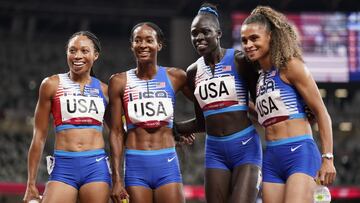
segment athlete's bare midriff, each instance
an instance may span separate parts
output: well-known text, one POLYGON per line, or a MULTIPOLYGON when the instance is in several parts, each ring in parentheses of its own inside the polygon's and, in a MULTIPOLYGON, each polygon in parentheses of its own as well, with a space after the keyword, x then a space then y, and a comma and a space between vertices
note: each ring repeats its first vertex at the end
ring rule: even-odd
POLYGON ((68 130, 63 130, 59 132, 56 134, 55 147, 56 150, 59 150, 75 152, 91 150, 104 148, 104 140, 101 132, 97 130, 93 129, 66 129, 68 130))
POLYGON ((265 128, 265 139, 268 141, 274 141, 286 138, 298 136, 303 135, 312 135, 312 132, 311 127, 306 117, 301 119, 295 119, 287 120, 274 124, 265 128))
POLYGON ((206 132, 208 135, 217 136, 226 136, 243 130, 252 124, 251 123, 251 122, 248 118, 247 111, 234 111, 232 112, 226 112, 224 113, 211 115, 206 118, 206 132))
POLYGON ((162 126, 164 127, 148 129, 140 128, 140 127, 130 130, 127 134, 126 143, 126 147, 127 149, 148 150, 156 150, 174 147, 175 146, 175 142, 172 133, 172 129, 162 126))

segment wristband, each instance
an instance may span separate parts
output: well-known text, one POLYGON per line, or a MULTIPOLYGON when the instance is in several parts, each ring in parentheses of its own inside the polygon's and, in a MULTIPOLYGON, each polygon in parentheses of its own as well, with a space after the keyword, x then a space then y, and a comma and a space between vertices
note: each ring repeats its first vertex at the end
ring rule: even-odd
POLYGON ((324 158, 329 159, 329 160, 334 158, 334 155, 331 153, 324 153, 326 154, 322 154, 321 157, 324 158))

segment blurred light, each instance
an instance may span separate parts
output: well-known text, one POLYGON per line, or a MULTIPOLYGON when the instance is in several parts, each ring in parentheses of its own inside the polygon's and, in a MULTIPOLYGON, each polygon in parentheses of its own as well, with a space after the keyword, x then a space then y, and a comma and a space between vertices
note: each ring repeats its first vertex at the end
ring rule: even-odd
POLYGON ((320 94, 322 98, 326 98, 327 93, 326 89, 319 89, 320 94))
POLYGON ((349 161, 349 157, 346 155, 345 155, 341 157, 341 160, 342 164, 347 164, 349 161))
POLYGON ((348 93, 347 89, 336 89, 335 92, 335 96, 338 98, 347 98, 348 97, 348 93))
POLYGON ((30 80, 32 81, 29 81, 28 86, 30 90, 34 90, 35 89, 37 84, 36 83, 34 80, 30 80))
POLYGON ((343 131, 348 132, 352 130, 352 123, 350 122, 341 122, 339 125, 340 132, 341 131, 343 131))
POLYGON ((26 119, 26 124, 29 125, 34 126, 34 117, 30 116, 27 116, 26 119))

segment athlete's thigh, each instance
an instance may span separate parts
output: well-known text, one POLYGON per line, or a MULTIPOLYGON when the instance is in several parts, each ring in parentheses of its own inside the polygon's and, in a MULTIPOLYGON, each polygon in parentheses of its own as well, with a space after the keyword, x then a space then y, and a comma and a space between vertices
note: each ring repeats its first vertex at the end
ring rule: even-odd
POLYGON ((288 203, 312 203, 313 201, 313 195, 316 184, 313 178, 313 177, 310 176, 303 173, 295 173, 290 176, 287 180, 286 184, 285 201, 283 202, 288 203))
POLYGON ((49 181, 46 186, 43 196, 42 203, 61 203, 65 202, 70 203, 76 203, 78 194, 78 190, 72 186, 69 185, 62 182, 54 181, 49 181))
POLYGON ((168 202, 175 203, 184 203, 185 201, 185 199, 183 191, 183 187, 181 183, 170 183, 160 187, 155 190, 155 195, 154 193, 155 198, 154 199, 156 203, 170 203, 168 202))
POLYGON ((256 200, 258 195, 259 189, 261 182, 261 171, 259 167, 253 164, 246 164, 234 168, 231 179, 231 186, 230 190, 231 192, 230 201, 228 202, 235 203, 239 202, 246 203, 254 203, 256 200))
POLYGON ((126 189, 129 195, 129 202, 134 203, 152 203, 153 201, 153 190, 150 188, 145 187, 141 186, 128 186, 130 187, 126 187, 126 189))
POLYGON ((91 182, 81 186, 79 193, 80 202, 83 203, 106 203, 109 201, 110 189, 108 183, 102 182, 91 182))
POLYGON ((230 192, 229 190, 231 177, 231 172, 227 170, 221 169, 209 169, 207 168, 205 172, 205 183, 206 199, 207 203, 224 203, 228 201, 228 199, 230 192))
POLYGON ((279 183, 263 182, 262 185, 262 197, 263 203, 282 203, 284 202, 285 188, 285 184, 279 183))

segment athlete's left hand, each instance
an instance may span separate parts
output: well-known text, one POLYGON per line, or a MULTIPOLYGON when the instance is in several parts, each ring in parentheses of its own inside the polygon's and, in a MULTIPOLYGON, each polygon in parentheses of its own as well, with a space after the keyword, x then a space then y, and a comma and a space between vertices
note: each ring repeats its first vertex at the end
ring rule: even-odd
POLYGON ((179 145, 192 145, 194 143, 195 139, 195 135, 192 133, 190 134, 184 134, 180 135, 180 140, 178 142, 179 145))
POLYGON ((317 177, 320 181, 322 185, 328 185, 332 184, 335 180, 336 176, 336 170, 333 161, 333 159, 329 159, 323 158, 321 167, 319 171, 317 173, 317 177))
POLYGON ((113 202, 114 203, 122 203, 127 201, 127 203, 129 199, 129 195, 125 189, 125 188, 120 181, 113 181, 113 185, 112 190, 110 195, 113 202))

